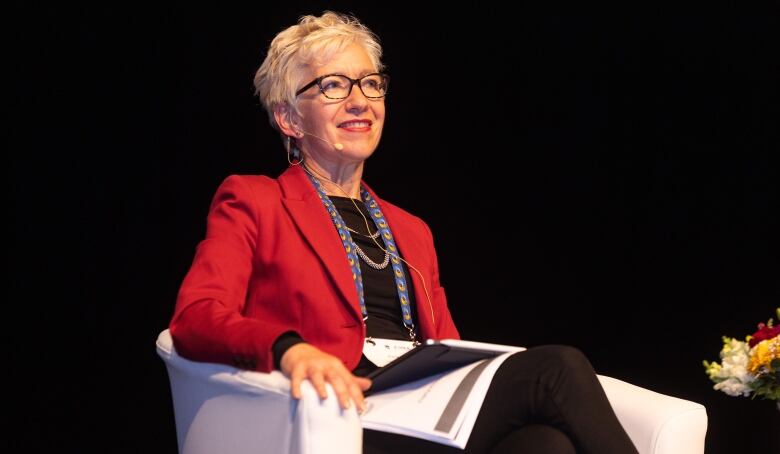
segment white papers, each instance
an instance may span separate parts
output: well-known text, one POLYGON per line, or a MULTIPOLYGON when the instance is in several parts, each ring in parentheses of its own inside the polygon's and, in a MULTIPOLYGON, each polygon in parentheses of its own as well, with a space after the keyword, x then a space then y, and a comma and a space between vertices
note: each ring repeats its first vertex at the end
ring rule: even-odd
POLYGON ((446 340, 447 345, 484 350, 489 348, 501 353, 494 358, 478 361, 451 371, 439 374, 376 393, 366 398, 366 409, 360 417, 364 428, 400 434, 420 438, 463 449, 466 445, 493 377, 500 364, 510 355, 525 348, 519 347, 463 341, 446 340))

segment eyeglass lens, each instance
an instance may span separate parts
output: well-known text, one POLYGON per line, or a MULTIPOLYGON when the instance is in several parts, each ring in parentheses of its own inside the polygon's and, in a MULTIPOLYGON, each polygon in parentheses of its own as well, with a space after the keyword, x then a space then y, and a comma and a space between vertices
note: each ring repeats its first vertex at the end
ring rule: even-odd
MULTIPOLYGON (((329 98, 334 99, 340 99, 348 97, 352 88, 353 83, 348 77, 339 75, 333 75, 323 78, 320 82, 320 86, 324 95, 329 98)), ((386 92, 386 83, 384 77, 378 74, 371 74, 358 79, 358 85, 365 96, 371 98, 380 98, 384 96, 386 92)))

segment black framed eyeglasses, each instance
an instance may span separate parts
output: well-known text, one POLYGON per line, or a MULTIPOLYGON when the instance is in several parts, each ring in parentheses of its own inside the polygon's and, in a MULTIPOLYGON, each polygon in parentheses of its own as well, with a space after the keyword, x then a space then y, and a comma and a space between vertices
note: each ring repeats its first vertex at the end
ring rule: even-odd
POLYGON ((387 93, 389 78, 386 74, 378 73, 372 73, 357 79, 353 79, 347 76, 339 74, 330 74, 321 76, 316 78, 299 89, 295 95, 297 96, 304 92, 316 84, 324 96, 329 99, 337 100, 347 98, 350 94, 354 85, 358 85, 364 96, 370 99, 379 99, 384 97, 387 93))

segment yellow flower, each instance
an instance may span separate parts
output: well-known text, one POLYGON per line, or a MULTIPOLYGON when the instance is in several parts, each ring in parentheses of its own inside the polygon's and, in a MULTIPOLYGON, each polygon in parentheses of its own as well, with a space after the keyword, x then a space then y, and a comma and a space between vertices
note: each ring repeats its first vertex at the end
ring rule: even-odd
POLYGON ((755 375, 759 374, 764 370, 768 370, 773 359, 780 359, 780 336, 777 336, 771 339, 765 340, 755 345, 751 351, 748 367, 749 372, 755 375))

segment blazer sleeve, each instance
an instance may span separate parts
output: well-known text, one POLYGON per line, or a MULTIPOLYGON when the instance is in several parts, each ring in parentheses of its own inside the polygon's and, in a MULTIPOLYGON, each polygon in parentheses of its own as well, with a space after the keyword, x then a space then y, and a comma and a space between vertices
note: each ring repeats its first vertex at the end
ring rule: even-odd
POLYGON ((231 176, 222 183, 216 192, 209 210, 206 238, 198 245, 193 263, 181 286, 177 299, 175 311, 169 327, 178 353, 191 360, 222 363, 253 370, 269 371, 273 369, 272 345, 277 338, 292 328, 270 321, 244 317, 243 312, 249 283, 253 270, 253 258, 257 244, 259 211, 255 194, 247 177, 231 176))

